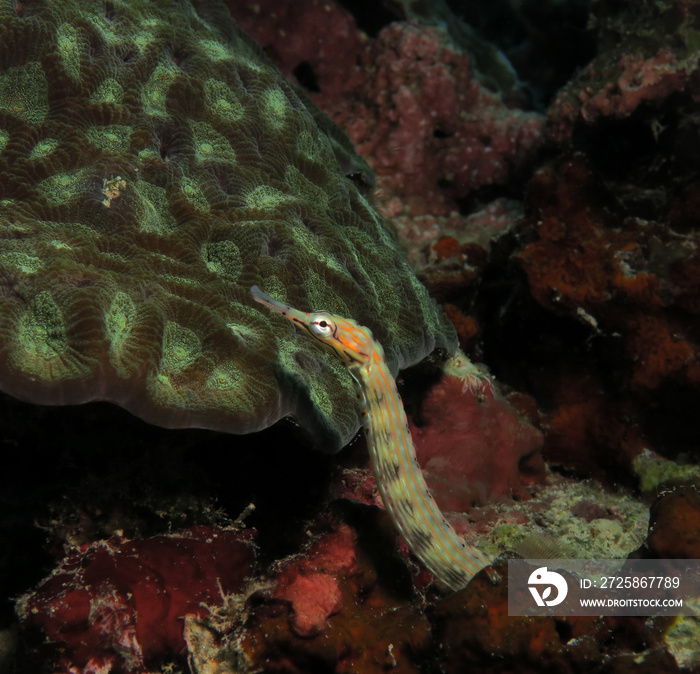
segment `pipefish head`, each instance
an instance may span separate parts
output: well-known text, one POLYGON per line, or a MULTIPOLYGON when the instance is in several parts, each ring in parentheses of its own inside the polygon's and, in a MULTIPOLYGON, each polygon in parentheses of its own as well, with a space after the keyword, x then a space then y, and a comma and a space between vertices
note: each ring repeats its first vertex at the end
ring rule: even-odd
POLYGON ((371 329, 361 326, 353 320, 344 318, 324 311, 310 312, 302 312, 272 298, 263 292, 256 286, 251 286, 251 294, 256 301, 272 309, 292 322, 326 348, 334 353, 350 367, 355 366, 362 366, 370 362, 375 355, 383 358, 381 347, 374 341, 371 329))

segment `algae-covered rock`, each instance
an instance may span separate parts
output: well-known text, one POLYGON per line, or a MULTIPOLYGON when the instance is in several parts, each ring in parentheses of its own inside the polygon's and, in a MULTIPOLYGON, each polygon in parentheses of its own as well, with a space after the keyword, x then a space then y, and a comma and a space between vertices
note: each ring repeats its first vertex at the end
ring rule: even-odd
POLYGON ((37 0, 0 3, 0 389, 18 397, 39 403, 64 404, 100 399, 116 402, 144 419, 163 426, 200 426, 241 433, 263 428, 291 414, 330 452, 341 447, 358 429, 359 412, 347 370, 280 318, 255 305, 248 292, 253 284, 301 309, 333 311, 371 327, 395 370, 422 359, 436 347, 454 348, 454 332, 409 268, 395 240, 365 196, 372 174, 339 130, 273 68, 216 2, 165 0, 37 0))

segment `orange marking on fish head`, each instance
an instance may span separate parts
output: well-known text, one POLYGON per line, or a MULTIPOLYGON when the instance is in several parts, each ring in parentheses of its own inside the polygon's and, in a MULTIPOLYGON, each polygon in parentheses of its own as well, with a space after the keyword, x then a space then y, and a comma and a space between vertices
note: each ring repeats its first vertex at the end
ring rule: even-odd
POLYGON ((270 297, 260 290, 257 286, 253 286, 250 292, 256 301, 267 306, 283 316, 304 330, 349 365, 359 365, 367 363, 375 350, 375 346, 371 331, 361 326, 354 321, 324 311, 305 313, 270 297))
POLYGON ((354 321, 325 312, 316 312, 308 316, 308 328, 309 333, 349 365, 360 365, 368 362, 373 351, 373 342, 370 332, 360 326, 354 321))

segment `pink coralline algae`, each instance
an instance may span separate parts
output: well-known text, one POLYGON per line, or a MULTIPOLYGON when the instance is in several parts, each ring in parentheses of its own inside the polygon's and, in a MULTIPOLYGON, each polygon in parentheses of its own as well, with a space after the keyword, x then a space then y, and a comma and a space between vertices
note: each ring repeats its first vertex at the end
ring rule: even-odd
POLYGON ((360 82, 364 76, 356 63, 357 57, 367 42, 366 36, 359 31, 351 14, 333 2, 319 2, 315 0, 296 0, 289 2, 270 0, 248 4, 229 0, 225 2, 241 28, 256 38, 268 55, 288 78, 294 79, 294 70, 303 62, 312 68, 317 87, 326 96, 332 97, 341 94, 351 86, 360 82))
POLYGON ((338 577, 351 573, 355 565, 356 551, 355 553, 356 537, 353 531, 346 525, 340 525, 337 530, 325 535, 311 545, 304 553, 285 560, 280 564, 272 592, 272 596, 289 604, 292 610, 291 627, 296 634, 303 637, 315 635, 324 629, 327 619, 333 614, 339 612, 342 606, 342 595, 338 577))
POLYGON ((367 39, 351 31, 352 21, 344 11, 332 3, 306 1, 294 4, 295 25, 307 26, 306 40, 289 38, 285 21, 291 12, 278 2, 267 14, 263 2, 258 9, 267 19, 253 23, 250 10, 229 5, 234 17, 259 41, 283 72, 291 73, 301 64, 311 66, 321 92, 310 94, 314 101, 346 131, 360 153, 369 160, 377 175, 380 204, 396 197, 415 214, 447 215, 457 207, 455 201, 484 186, 507 183, 513 169, 530 160, 542 141, 543 116, 507 107, 498 95, 490 93, 475 79, 470 58, 449 45, 445 31, 395 22, 383 29, 376 39, 367 39))
POLYGON ((254 548, 250 532, 197 526, 175 536, 158 536, 146 539, 101 541, 84 546, 67 556, 60 565, 37 589, 19 600, 18 612, 25 625, 41 628, 49 641, 57 645, 59 654, 55 672, 147 672, 152 665, 185 651, 186 646, 183 634, 184 616, 203 617, 214 607, 222 605, 224 595, 238 593, 253 570, 254 548))
POLYGON ((435 29, 421 29, 406 24, 394 23, 384 29, 364 54, 369 75, 365 85, 347 97, 345 111, 328 108, 335 120, 345 127, 362 155, 372 157, 380 188, 389 196, 399 196, 417 214, 445 215, 454 210, 454 201, 485 185, 502 184, 508 180, 512 166, 526 161, 540 143, 542 119, 538 114, 508 109, 499 98, 486 91, 474 78, 468 57, 443 45, 443 33, 435 29))
MULTIPOLYGON (((326 513, 325 521, 313 523, 315 537, 306 550, 282 561, 275 572, 271 589, 257 593, 248 611, 245 627, 236 638, 236 646, 245 655, 246 671, 303 673, 313 671, 344 673, 393 671, 418 674, 420 667, 415 663, 428 646, 430 626, 427 618, 408 598, 386 588, 379 580, 375 555, 368 554, 367 546, 358 544, 358 532, 340 517, 326 513), (315 529, 320 523, 324 530, 315 529)), ((222 641, 223 648, 211 660, 220 663, 220 654, 226 654, 226 635, 222 641)), ((223 634, 232 634, 229 627, 223 634)))
POLYGON ((541 457, 542 434, 528 422, 518 415, 513 408, 487 386, 481 392, 463 391, 461 381, 455 377, 445 377, 441 383, 433 388, 423 403, 421 413, 422 425, 409 421, 419 460, 438 505, 444 510, 462 512, 470 509, 475 502, 480 504, 512 495, 525 496, 525 485, 544 480, 544 464, 541 457))

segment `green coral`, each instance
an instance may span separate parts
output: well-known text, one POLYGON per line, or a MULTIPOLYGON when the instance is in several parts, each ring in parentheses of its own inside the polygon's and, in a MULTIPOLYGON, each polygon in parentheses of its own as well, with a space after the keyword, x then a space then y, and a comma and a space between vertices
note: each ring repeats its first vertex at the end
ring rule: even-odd
POLYGON ((302 309, 323 309, 347 315, 372 328, 394 370, 416 362, 436 348, 455 349, 454 331, 415 277, 392 235, 364 195, 374 176, 339 129, 271 66, 218 1, 133 0, 98 3, 87 0, 0 4, 0 387, 7 392, 36 402, 75 403, 106 397, 154 423, 170 426, 196 425, 236 432, 257 431, 291 414, 330 452, 345 444, 359 428, 360 411, 346 370, 281 319, 254 304, 248 290, 254 284, 302 309))

